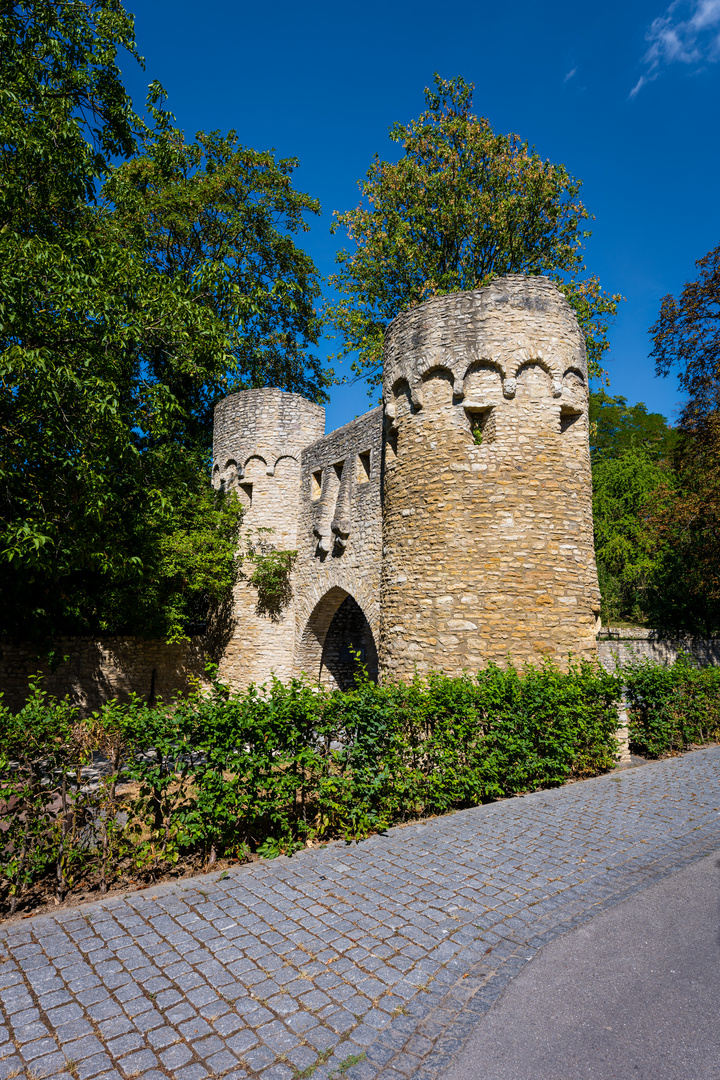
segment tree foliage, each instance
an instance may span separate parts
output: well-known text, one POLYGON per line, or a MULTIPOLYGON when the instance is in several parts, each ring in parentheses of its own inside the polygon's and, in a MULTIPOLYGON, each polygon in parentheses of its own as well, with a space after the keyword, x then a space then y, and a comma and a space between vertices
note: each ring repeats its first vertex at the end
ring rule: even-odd
POLYGON ((593 510, 595 549, 602 600, 602 617, 605 624, 620 621, 642 623, 657 613, 656 580, 663 561, 649 523, 649 502, 659 490, 665 491, 672 482, 669 460, 678 439, 677 430, 669 426, 662 415, 648 412, 644 402, 629 406, 624 396, 613 397, 601 389, 590 394, 590 437, 593 485, 593 510))
POLYGON ((641 448, 620 449, 617 456, 606 456, 593 462, 593 513, 595 549, 602 602, 602 619, 607 626, 620 620, 643 624, 653 600, 650 595, 658 568, 657 544, 648 524, 647 515, 648 499, 669 479, 667 466, 652 459, 646 450, 641 448))
POLYGON ((658 413, 649 413, 643 401, 629 406, 625 397, 609 395, 604 389, 590 392, 589 416, 590 426, 590 446, 593 463, 610 458, 617 458, 627 451, 642 450, 651 461, 668 460, 678 442, 679 434, 676 428, 669 426, 665 417, 658 413))
POLYGON ((675 609, 675 618, 687 629, 710 633, 720 631, 720 245, 698 261, 698 280, 686 284, 679 298, 668 295, 663 298, 659 318, 651 329, 658 375, 676 371, 681 389, 686 396, 679 423, 680 441, 673 455, 674 489, 660 492, 653 508, 652 523, 657 542, 670 553, 665 581, 665 601, 675 609))
POLYGON ((659 376, 676 370, 685 399, 677 428, 668 428, 658 414, 648 414, 643 405, 629 407, 623 398, 612 398, 601 392, 591 396, 594 508, 597 560, 605 611, 614 617, 644 621, 665 631, 711 635, 720 631, 720 246, 698 261, 698 279, 685 285, 679 297, 664 296, 658 318, 650 331, 659 376))
POLYGON ((650 330, 653 342, 651 355, 655 358, 657 374, 665 376, 672 370, 676 370, 680 388, 688 398, 681 415, 682 431, 691 432, 697 426, 699 434, 704 431, 707 418, 717 412, 720 399, 720 244, 696 263, 700 273, 697 281, 686 283, 678 300, 670 294, 662 298, 659 318, 650 330))
POLYGON ((203 135, 188 145, 163 108, 163 90, 151 83, 147 123, 136 116, 122 83, 116 55, 123 48, 138 60, 132 20, 118 0, 92 0, 86 3, 30 0, 4 5, 0 42, 0 587, 3 597, 0 632, 26 636, 105 631, 177 635, 212 603, 219 603, 234 580, 238 505, 231 496, 214 495, 208 488, 212 409, 216 400, 232 389, 276 383, 319 399, 327 379, 307 350, 317 339, 317 271, 293 239, 318 204, 291 187, 294 163, 240 147, 234 133, 203 135))
POLYGON ((427 110, 408 125, 395 123, 389 136, 403 151, 395 164, 376 157, 360 187, 362 197, 358 208, 338 214, 332 230, 344 229, 353 247, 338 253, 339 272, 330 280, 339 297, 330 312, 342 342, 341 355, 358 354, 352 368, 374 383, 379 382, 384 330, 397 314, 432 296, 481 287, 497 276, 510 273, 547 274, 560 285, 574 308, 587 339, 591 370, 597 374, 602 354, 607 347, 606 330, 621 297, 604 294, 596 277, 583 278, 582 243, 589 234, 582 225, 590 216, 578 197, 581 184, 564 166, 543 161, 534 149, 514 135, 496 135, 487 120, 471 114, 473 87, 461 78, 445 80, 435 75, 435 90, 425 89, 427 110))
MULTIPOLYGON (((198 132, 194 142, 188 142, 160 110, 156 110, 157 129, 145 132, 137 155, 112 172, 103 190, 104 221, 120 243, 161 276, 183 287, 226 334, 227 390, 273 385, 325 402, 329 378, 320 361, 308 350, 317 343, 321 324, 314 305, 320 294, 319 275, 310 257, 294 243, 293 236, 308 231, 305 214, 320 214, 319 201, 292 188, 292 173, 298 164, 297 158, 276 160, 272 152, 260 152, 240 145, 236 133, 198 132)), ((158 380, 173 374, 173 356, 159 358, 158 380)))

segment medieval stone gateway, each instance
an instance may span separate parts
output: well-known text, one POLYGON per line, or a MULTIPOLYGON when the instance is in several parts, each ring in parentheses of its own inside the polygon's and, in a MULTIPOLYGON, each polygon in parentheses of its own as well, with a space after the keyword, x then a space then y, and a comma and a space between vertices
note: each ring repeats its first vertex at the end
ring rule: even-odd
POLYGON ((233 487, 246 508, 240 546, 257 536, 278 548, 299 551, 288 602, 272 617, 258 609, 256 590, 241 580, 234 591, 232 610, 206 633, 175 644, 126 636, 56 639, 51 659, 31 642, 0 640, 0 685, 4 704, 15 712, 26 702, 30 677, 40 670, 47 693, 70 699, 84 716, 110 699, 127 700, 132 693, 149 702, 187 693, 205 678, 207 660, 220 661, 220 675, 236 687, 302 673, 313 682, 343 689, 353 685, 358 657, 372 678, 407 679, 416 671, 474 672, 489 662, 596 657, 609 669, 635 655, 671 664, 681 650, 693 653, 701 664, 720 662, 720 639, 670 638, 658 631, 605 629, 597 640, 599 600, 592 533, 587 371, 584 341, 570 306, 551 282, 541 277, 508 276, 476 291, 435 298, 396 318, 386 335, 382 405, 326 436, 324 409, 297 395, 271 389, 244 391, 219 402, 215 416, 213 483, 233 487))
MULTIPOLYGON (((59 639, 52 664, 29 642, 0 641, 0 687, 11 710, 23 707, 30 677, 40 668, 47 693, 70 699, 85 715, 111 698, 169 699, 203 680, 207 659, 219 660, 220 676, 237 688, 304 673, 311 682, 344 689, 352 685, 359 658, 372 678, 406 679, 434 668, 453 674, 498 662, 597 655, 596 629, 599 601, 592 531, 587 372, 584 341, 571 308, 553 283, 542 277, 509 276, 476 291, 433 298, 395 319, 386 334, 382 404, 326 436, 324 409, 298 395, 274 389, 247 390, 222 399, 215 411, 213 483, 233 488, 245 506, 240 548, 253 541, 299 552, 286 601, 271 614, 261 608, 255 588, 241 580, 235 588, 231 613, 208 633, 178 644, 127 637, 59 639)), ((613 641, 599 644, 603 662, 612 663, 613 641)), ((663 644, 644 643, 660 656, 663 644)), ((704 643, 714 656, 717 642, 704 643)))
POLYGON ((300 674, 329 686, 351 686, 358 655, 373 677, 407 678, 437 668, 453 675, 495 661, 595 656, 600 601, 593 545, 585 342, 569 303, 547 278, 518 276, 500 278, 481 290, 433 298, 395 319, 386 335, 382 405, 325 436, 323 409, 299 396, 274 389, 247 390, 227 397, 216 407, 213 482, 236 490, 245 506, 241 544, 261 536, 277 548, 298 550, 288 602, 272 617, 258 609, 256 590, 240 581, 234 593, 234 633, 221 662, 220 675, 237 686, 300 674))

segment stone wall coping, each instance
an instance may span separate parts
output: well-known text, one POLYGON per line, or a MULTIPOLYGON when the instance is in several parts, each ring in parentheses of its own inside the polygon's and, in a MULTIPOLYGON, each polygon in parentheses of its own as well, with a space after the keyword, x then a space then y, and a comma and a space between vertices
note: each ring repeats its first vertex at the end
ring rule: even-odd
POLYGON ((602 627, 597 635, 597 641, 663 641, 682 642, 705 641, 720 641, 720 638, 678 633, 671 633, 657 629, 647 628, 613 627, 602 627))
POLYGON ((284 399, 295 399, 316 409, 325 412, 325 406, 313 401, 304 395, 294 391, 288 391, 275 386, 269 387, 248 388, 241 390, 234 391, 217 401, 216 407, 240 397, 244 397, 248 400, 259 399, 263 397, 270 398, 280 396, 284 399))
POLYGON ((345 434, 351 434, 354 428, 358 427, 365 422, 374 414, 382 411, 383 407, 381 403, 338 428, 332 430, 319 438, 302 449, 302 456, 311 455, 312 451, 331 440, 335 441, 345 434))

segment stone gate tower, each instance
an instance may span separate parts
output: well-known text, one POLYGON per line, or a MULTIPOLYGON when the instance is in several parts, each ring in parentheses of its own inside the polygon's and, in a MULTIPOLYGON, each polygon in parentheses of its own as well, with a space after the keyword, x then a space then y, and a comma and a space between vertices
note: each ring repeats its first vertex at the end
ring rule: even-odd
POLYGON ((587 364, 584 340, 569 304, 548 278, 507 276, 480 290, 434 298, 398 317, 387 332, 384 365, 385 438, 380 654, 381 671, 394 678, 409 678, 414 670, 475 671, 489 660, 539 660, 544 656, 595 655, 599 598, 593 542, 588 422, 587 364))
POLYGON ((239 583, 234 598, 234 632, 221 665, 221 674, 237 686, 300 674, 329 686, 351 687, 359 655, 373 676, 405 679, 433 668, 453 673, 476 671, 490 660, 540 661, 543 657, 594 656, 599 597, 593 543, 585 344, 573 312, 559 290, 545 277, 508 276, 480 290, 434 298, 396 318, 386 334, 382 404, 334 432, 324 434, 324 409, 299 396, 274 389, 244 390, 218 403, 215 417, 214 484, 234 487, 246 506, 242 543, 259 528, 270 528, 269 542, 298 552, 287 604, 271 618, 257 607, 257 596, 245 580, 239 583))
MULTIPOLYGON (((282 550, 295 550, 298 546, 300 474, 302 450, 324 433, 324 409, 300 396, 272 388, 243 391, 227 397, 217 405, 214 418, 213 484, 236 490, 244 509, 240 540, 241 551, 259 540, 282 550)), ((234 632, 220 666, 221 675, 236 684, 265 681, 272 673, 285 680, 293 675, 294 631, 294 602, 290 603, 275 622, 258 609, 256 592, 242 579, 236 586, 233 601, 234 632)))

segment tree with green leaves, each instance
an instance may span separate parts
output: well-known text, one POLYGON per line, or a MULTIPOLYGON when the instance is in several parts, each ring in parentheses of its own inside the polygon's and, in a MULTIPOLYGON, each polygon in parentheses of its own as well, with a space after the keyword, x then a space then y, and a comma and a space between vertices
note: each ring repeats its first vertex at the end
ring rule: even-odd
POLYGON ((318 204, 292 187, 294 163, 239 147, 236 136, 202 135, 188 145, 163 107, 163 91, 151 83, 147 122, 138 117, 122 84, 117 53, 122 48, 139 61, 131 18, 118 0, 28 0, 4 5, 0 37, 0 587, 3 598, 0 632, 35 638, 66 633, 124 632, 176 636, 226 597, 236 574, 235 552, 239 507, 234 498, 214 494, 208 485, 213 404, 230 390, 271 383, 323 400, 327 377, 309 351, 318 337, 316 269, 294 239, 318 204))
POLYGON ((155 128, 144 132, 136 155, 112 172, 103 188, 102 221, 117 243, 158 274, 188 290, 195 303, 214 318, 226 337, 227 389, 275 386, 324 402, 331 377, 311 350, 317 343, 322 324, 315 307, 321 292, 318 272, 311 259, 292 239, 308 230, 305 214, 319 215, 319 201, 292 188, 292 173, 298 164, 297 158, 276 160, 272 152, 259 152, 239 144, 237 133, 199 132, 190 143, 161 110, 154 108, 155 128))
POLYGON ((680 629, 707 634, 720 632, 720 245, 697 262, 698 278, 685 285, 678 299, 668 294, 662 299, 659 317, 650 330, 658 375, 676 371, 685 400, 679 419, 679 441, 672 456, 673 484, 659 491, 649 516, 658 548, 666 553, 662 577, 658 585, 658 603, 662 619, 680 629))
POLYGON ((642 446, 624 446, 620 443, 613 447, 606 447, 605 455, 594 458, 592 467, 594 540, 601 596, 601 617, 605 625, 622 621, 643 624, 655 607, 653 589, 660 562, 657 545, 648 520, 648 503, 655 493, 670 480, 667 462, 658 461, 642 446))
POLYGON ((427 110, 408 125, 395 123, 389 136, 402 150, 397 162, 382 161, 377 155, 360 188, 362 197, 358 208, 337 214, 333 230, 344 229, 352 247, 337 254, 338 272, 330 280, 338 296, 329 313, 342 343, 339 356, 356 354, 352 369, 375 385, 380 381, 384 333, 389 323, 399 313, 435 295, 479 288, 495 277, 511 273, 546 274, 559 285, 574 308, 587 341, 591 373, 598 374, 607 342, 607 330, 621 297, 604 294, 596 277, 583 277, 582 243, 590 234, 582 225, 590 216, 578 197, 581 184, 565 167, 542 160, 535 150, 516 136, 495 134, 488 120, 471 114, 473 87, 461 78, 445 80, 435 75, 435 90, 425 89, 427 110))
POLYGON ((663 555, 659 550, 650 523, 650 508, 659 491, 666 491, 673 480, 670 461, 679 438, 678 430, 670 426, 661 414, 649 413, 644 402, 629 405, 625 397, 610 395, 602 389, 591 392, 589 406, 595 548, 602 602, 602 618, 605 623, 624 621, 642 624, 658 617, 656 580, 663 564, 663 555))
POLYGON ((643 401, 630 406, 624 396, 610 396, 603 388, 590 392, 589 412, 591 456, 594 464, 602 460, 620 457, 625 451, 642 450, 652 461, 669 460, 679 439, 678 430, 668 424, 666 418, 658 413, 649 413, 643 401))
POLYGON ((710 635, 720 631, 720 246, 698 261, 698 279, 686 284, 678 298, 668 294, 662 299, 659 317, 650 330, 657 373, 662 376, 676 370, 685 399, 677 427, 669 428, 658 414, 648 414, 643 405, 628 407, 626 401, 600 392, 591 395, 592 446, 596 551, 605 611, 617 618, 639 619, 668 632, 710 635))

